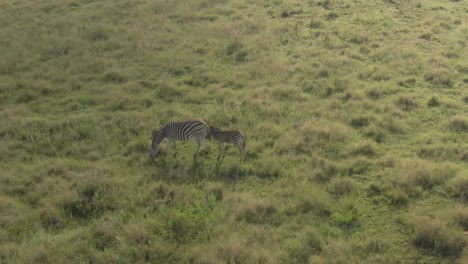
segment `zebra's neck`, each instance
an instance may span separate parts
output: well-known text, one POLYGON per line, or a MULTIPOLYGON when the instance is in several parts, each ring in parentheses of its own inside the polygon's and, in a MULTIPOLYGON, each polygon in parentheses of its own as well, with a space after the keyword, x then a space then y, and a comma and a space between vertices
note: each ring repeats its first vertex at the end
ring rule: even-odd
POLYGON ((160 143, 166 136, 166 127, 167 126, 163 127, 158 131, 157 132, 154 139, 156 143, 160 143))

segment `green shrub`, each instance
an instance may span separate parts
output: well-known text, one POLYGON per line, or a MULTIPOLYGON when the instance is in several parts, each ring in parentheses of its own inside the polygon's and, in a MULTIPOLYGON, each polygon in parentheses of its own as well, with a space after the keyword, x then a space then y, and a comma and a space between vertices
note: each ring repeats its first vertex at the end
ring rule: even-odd
POLYGON ((226 243, 217 244, 219 245, 216 254, 219 260, 225 263, 247 263, 252 260, 252 256, 251 249, 246 243, 246 242, 242 240, 236 241, 229 241, 226 243))
POLYGON ((463 202, 467 202, 468 200, 468 174, 467 176, 466 172, 464 176, 461 172, 459 174, 450 180, 447 185, 448 189, 449 192, 451 196, 458 199, 463 202))
POLYGON ((461 255, 466 244, 465 238, 464 238, 462 233, 456 230, 451 229, 436 221, 425 218, 415 219, 413 223, 414 231, 412 235, 412 240, 415 246, 419 248, 428 250, 434 254, 446 257, 455 256, 459 256, 461 255))
POLYGON ((386 133, 384 129, 375 125, 372 124, 364 129, 364 131, 363 131, 366 136, 372 139, 377 143, 384 143, 384 139, 386 138, 386 133))
POLYGON ((32 91, 26 91, 17 97, 16 102, 17 103, 28 103, 32 101, 37 99, 38 98, 37 94, 32 91))
POLYGON ((364 116, 359 116, 361 117, 352 118, 350 121, 350 125, 354 127, 354 128, 358 128, 368 126, 371 122, 371 121, 370 117, 364 116))
POLYGON ((292 214, 306 214, 311 212, 319 216, 329 216, 332 211, 332 199, 328 193, 322 188, 307 186, 302 187, 295 192, 294 204, 287 211, 287 213, 292 214))
POLYGON ((103 81, 107 83, 113 83, 117 84, 124 83, 128 81, 128 78, 121 73, 115 72, 109 72, 105 74, 104 74, 102 78, 103 81))
POLYGON ((366 91, 366 95, 371 99, 375 100, 379 99, 382 95, 383 93, 382 89, 378 88, 372 88, 366 91))
POLYGON ((259 177, 259 178, 268 179, 274 179, 283 176, 283 168, 280 163, 271 159, 269 160, 264 160, 260 162, 257 164, 257 168, 255 170, 255 175, 259 177))
POLYGON ((418 105, 418 104, 416 100, 413 96, 408 96, 404 95, 406 96, 401 96, 397 99, 396 104, 400 107, 405 111, 410 111, 417 107, 418 105))
POLYGON ((252 201, 246 203, 240 210, 237 214, 236 219, 238 221, 244 221, 251 224, 260 224, 273 223, 278 224, 279 218, 277 207, 270 203, 260 200, 256 200, 252 201))
POLYGON ((371 142, 367 141, 368 142, 363 142, 354 147, 355 148, 351 151, 352 155, 357 156, 366 156, 370 157, 376 155, 376 153, 375 144, 371 142))
POLYGON ((424 161, 411 161, 394 170, 394 177, 392 180, 396 189, 401 189, 410 195, 415 195, 419 193, 419 189, 424 190, 430 190, 437 186, 443 185, 448 180, 452 178, 455 174, 455 170, 448 164, 434 164, 424 161))
POLYGON ((95 227, 94 226, 93 235, 95 246, 98 250, 104 251, 117 245, 119 242, 115 233, 119 229, 107 223, 102 223, 95 227))
POLYGON ((391 204, 398 207, 401 206, 406 206, 409 202, 409 195, 407 191, 396 188, 395 188, 391 190, 386 194, 389 197, 390 201, 391 204))
POLYGON ((327 189, 333 196, 338 197, 351 194, 356 191, 357 188, 355 183, 351 178, 347 177, 343 178, 336 178, 332 179, 330 183, 327 185, 327 189))
POLYGON ((242 49, 244 45, 238 40, 233 40, 226 48, 226 54, 230 56, 238 52, 242 49))
POLYGON ((287 256, 286 254, 284 261, 292 263, 305 263, 309 262, 310 255, 316 254, 321 252, 323 247, 323 243, 321 235, 315 231, 307 230, 304 234, 296 238, 285 241, 286 252, 287 256))
POLYGON ((468 212, 465 207, 461 207, 459 208, 458 208, 451 210, 450 215, 451 213, 451 220, 450 222, 455 224, 459 226, 465 230, 468 230, 468 212))
POLYGON ((179 212, 170 219, 168 223, 168 229, 170 232, 170 237, 174 240, 180 243, 184 243, 188 242, 196 237, 198 232, 200 232, 199 226, 197 222, 191 220, 190 214, 179 212))
POLYGON ((61 203, 63 208, 68 215, 72 217, 86 219, 99 216, 108 211, 112 211, 118 207, 118 200, 115 199, 114 186, 106 184, 97 184, 92 183, 81 186, 78 191, 78 195, 67 195, 61 203))
POLYGON ((365 251, 368 253, 376 254, 379 253, 383 253, 387 251, 389 247, 389 246, 388 242, 381 238, 375 238, 370 240, 369 240, 365 246, 365 251))
POLYGON ((434 97, 431 97, 427 103, 428 106, 431 107, 437 107, 441 104, 440 103, 437 97, 433 96, 434 97))
POLYGON ((448 126, 451 131, 458 132, 468 132, 468 120, 466 117, 462 116, 457 116, 450 118, 450 120, 448 126))
POLYGON ((341 228, 349 230, 354 228, 358 226, 359 224, 359 212, 357 208, 355 206, 353 202, 345 202, 344 204, 339 207, 332 213, 331 218, 333 222, 341 228))
POLYGON ((424 79, 428 82, 432 83, 434 85, 446 87, 452 87, 454 83, 453 79, 454 77, 452 71, 445 69, 436 68, 429 71, 424 74, 424 79))
POLYGON ((41 224, 43 228, 50 232, 55 232, 59 230, 60 230, 66 226, 66 222, 62 215, 55 209, 50 208, 45 210, 40 214, 40 218, 41 224))

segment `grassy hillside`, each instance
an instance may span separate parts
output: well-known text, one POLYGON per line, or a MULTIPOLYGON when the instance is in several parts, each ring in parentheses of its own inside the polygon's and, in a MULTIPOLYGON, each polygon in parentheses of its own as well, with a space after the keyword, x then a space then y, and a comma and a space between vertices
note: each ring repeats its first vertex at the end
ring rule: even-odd
POLYGON ((113 1, 65 0, 31 1, 3 0, 0 9, 0 263, 430 263, 467 263, 468 255, 468 193, 468 7, 464 1, 345 0, 254 0, 125 0, 113 1), (179 156, 163 142, 161 154, 154 162, 149 161, 151 131, 170 121, 178 121, 195 117, 217 126, 242 130, 247 136, 247 161, 239 165, 237 149, 229 147, 223 163, 217 163, 217 143, 211 142, 211 152, 193 161, 194 142, 178 142, 179 156))

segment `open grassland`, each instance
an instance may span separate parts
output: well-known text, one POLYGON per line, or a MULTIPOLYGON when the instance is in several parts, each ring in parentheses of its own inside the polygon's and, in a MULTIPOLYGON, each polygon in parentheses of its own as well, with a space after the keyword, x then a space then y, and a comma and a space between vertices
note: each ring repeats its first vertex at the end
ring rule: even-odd
POLYGON ((0 10, 0 263, 411 263, 467 263, 468 191, 468 9, 465 1, 345 0, 256 0, 128 0, 112 1, 66 0, 30 1, 2 0, 0 10), (165 145, 153 164, 149 159, 151 131, 170 121, 178 121, 197 116, 218 127, 241 129, 247 137, 247 162, 239 165, 237 149, 230 147, 222 164, 216 163, 217 145, 212 141, 210 152, 193 161, 194 142, 178 142, 178 158, 165 145))

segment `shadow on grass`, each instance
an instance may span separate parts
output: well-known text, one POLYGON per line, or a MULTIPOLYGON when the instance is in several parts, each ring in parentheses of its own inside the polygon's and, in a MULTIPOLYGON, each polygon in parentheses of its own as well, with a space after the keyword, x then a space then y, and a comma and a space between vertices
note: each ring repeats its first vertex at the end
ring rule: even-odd
POLYGON ((248 174, 249 170, 247 166, 243 166, 238 162, 225 161, 224 157, 219 156, 215 159, 209 155, 204 154, 196 158, 180 157, 174 157, 171 155, 161 155, 153 159, 149 158, 144 165, 146 167, 151 171, 150 176, 156 180, 161 180, 170 183, 196 183, 202 180, 208 179, 220 181, 236 181, 244 177, 248 174))

